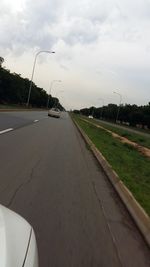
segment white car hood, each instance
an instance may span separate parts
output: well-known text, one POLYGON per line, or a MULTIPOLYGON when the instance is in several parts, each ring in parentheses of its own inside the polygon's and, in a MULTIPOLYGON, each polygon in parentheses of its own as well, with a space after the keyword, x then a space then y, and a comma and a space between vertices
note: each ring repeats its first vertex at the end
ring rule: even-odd
POLYGON ((31 233, 31 227, 22 217, 6 208, 1 205, 0 206, 0 267, 22 267, 24 262, 31 233))

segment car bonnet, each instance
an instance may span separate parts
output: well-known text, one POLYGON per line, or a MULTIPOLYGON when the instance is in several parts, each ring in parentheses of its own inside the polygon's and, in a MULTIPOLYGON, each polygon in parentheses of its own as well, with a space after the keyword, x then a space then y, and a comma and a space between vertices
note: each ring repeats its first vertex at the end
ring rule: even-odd
POLYGON ((14 266, 17 267, 22 267, 25 257, 27 250, 28 245, 31 231, 31 227, 22 217, 6 208, 1 205, 0 206, 0 267, 10 267, 14 266))

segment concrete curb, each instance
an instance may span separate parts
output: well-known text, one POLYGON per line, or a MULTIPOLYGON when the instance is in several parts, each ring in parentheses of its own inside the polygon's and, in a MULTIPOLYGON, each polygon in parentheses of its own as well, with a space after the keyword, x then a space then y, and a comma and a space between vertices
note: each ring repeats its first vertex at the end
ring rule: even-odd
POLYGON ((73 120, 74 123, 85 141, 90 147, 94 155, 100 164, 102 168, 106 175, 109 179, 112 184, 129 212, 143 236, 145 240, 149 247, 150 247, 150 218, 144 210, 135 199, 131 192, 130 192, 113 169, 112 168, 111 166, 96 147, 85 133, 75 121, 73 120))

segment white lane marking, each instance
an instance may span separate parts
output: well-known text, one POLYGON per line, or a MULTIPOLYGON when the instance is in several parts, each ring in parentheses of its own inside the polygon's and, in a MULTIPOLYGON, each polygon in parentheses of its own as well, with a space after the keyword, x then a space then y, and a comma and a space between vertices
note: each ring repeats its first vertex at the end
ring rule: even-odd
POLYGON ((40 120, 34 120, 34 123, 38 122, 40 120))
POLYGON ((13 130, 13 128, 10 128, 0 131, 0 134, 6 133, 13 130))

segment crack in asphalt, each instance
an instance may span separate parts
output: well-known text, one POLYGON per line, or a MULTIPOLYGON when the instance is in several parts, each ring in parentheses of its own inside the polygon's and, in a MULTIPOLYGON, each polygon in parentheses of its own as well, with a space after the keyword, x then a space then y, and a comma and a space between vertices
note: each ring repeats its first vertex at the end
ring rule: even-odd
POLYGON ((98 201, 100 207, 103 213, 106 223, 108 229, 110 233, 110 235, 112 239, 112 241, 114 245, 116 252, 116 254, 120 263, 120 266, 124 267, 123 266, 123 262, 122 264, 120 253, 119 253, 117 245, 116 240, 111 230, 111 228, 107 219, 107 218, 104 207, 103 206, 102 202, 99 197, 96 190, 96 186, 94 181, 92 181, 93 190, 96 197, 98 201))
POLYGON ((24 186, 30 183, 33 179, 34 169, 35 171, 36 166, 40 163, 41 159, 40 158, 32 168, 29 176, 29 179, 24 182, 23 182, 17 187, 7 205, 8 208, 11 206, 17 194, 23 186, 24 186))
POLYGON ((129 229, 132 233, 133 232, 133 228, 132 228, 131 224, 129 224, 126 220, 125 222, 126 218, 123 219, 125 220, 117 220, 109 219, 108 217, 108 221, 111 223, 124 225, 127 229, 128 227, 128 231, 129 229))

